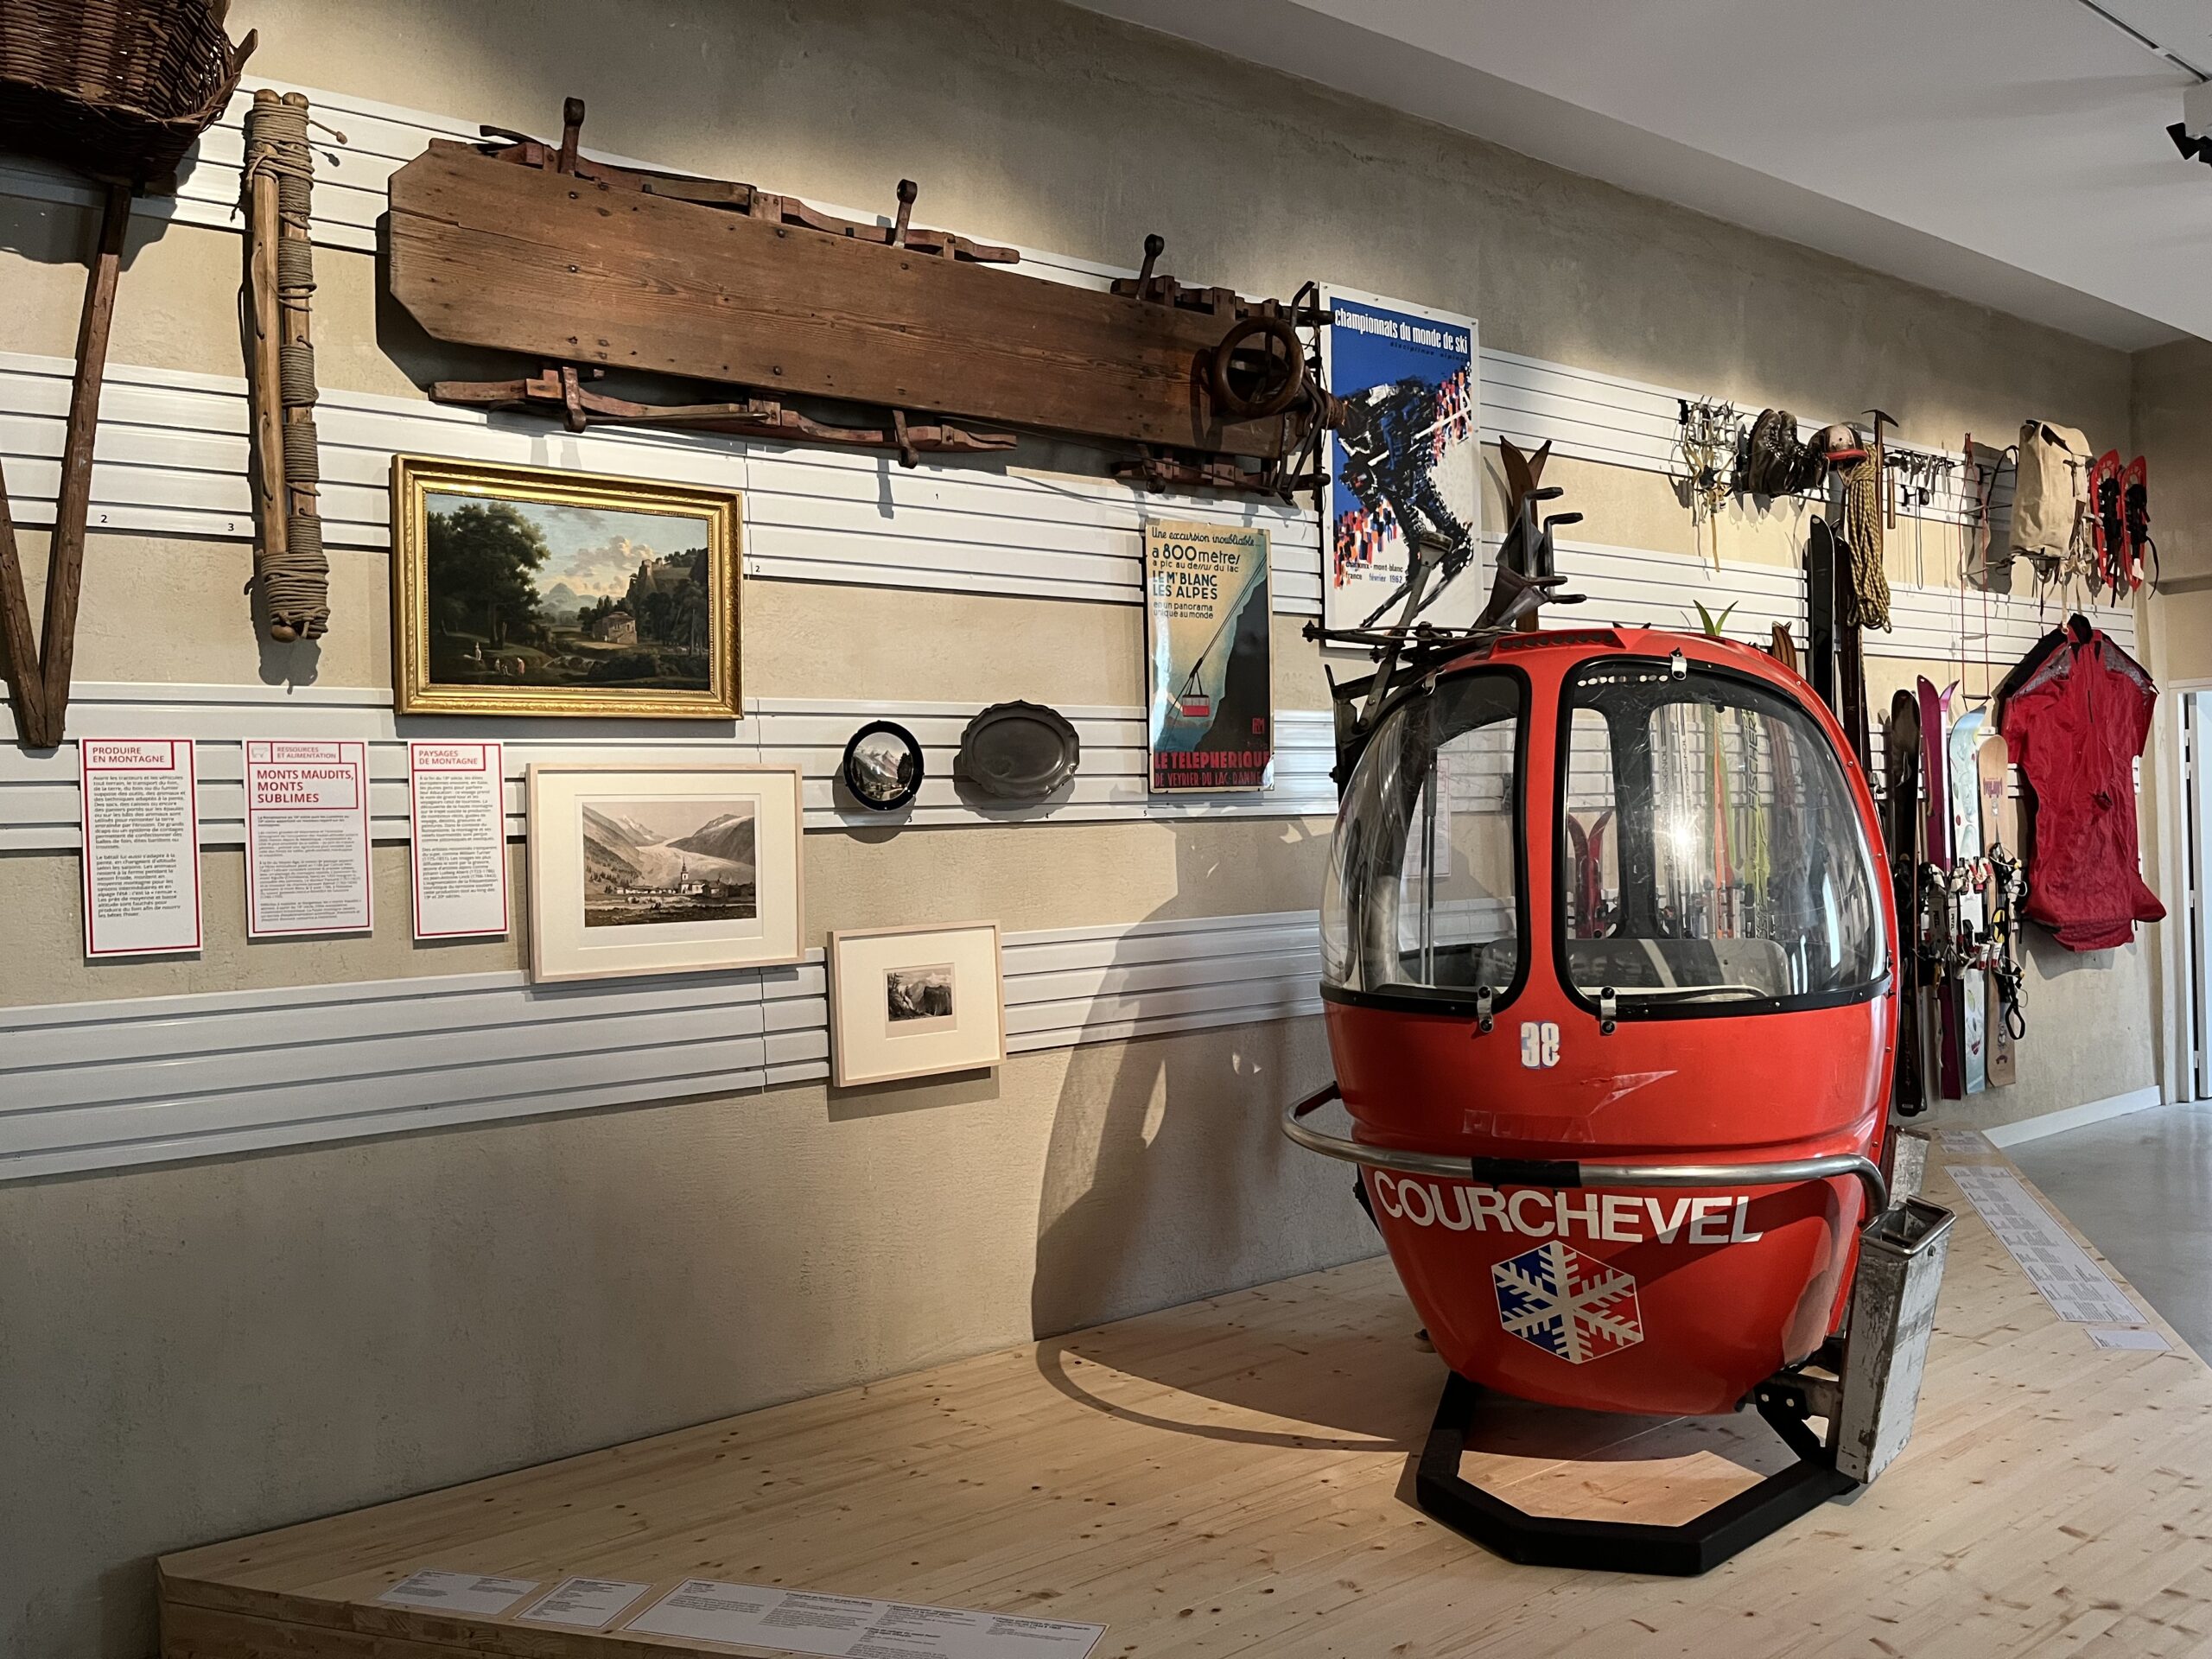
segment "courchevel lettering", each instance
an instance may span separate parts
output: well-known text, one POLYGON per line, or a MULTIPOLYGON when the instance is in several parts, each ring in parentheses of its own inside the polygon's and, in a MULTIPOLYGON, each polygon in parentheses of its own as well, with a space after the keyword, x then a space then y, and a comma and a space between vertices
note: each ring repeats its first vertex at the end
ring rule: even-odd
POLYGON ((1535 1238, 1585 1238, 1611 1242, 1713 1245, 1756 1241, 1764 1234, 1748 1229, 1748 1197, 1702 1196, 1662 1198, 1598 1192, 1520 1189, 1509 1193, 1474 1184, 1419 1180, 1374 1170, 1368 1176, 1375 1200, 1386 1214, 1422 1227, 1438 1226, 1451 1231, 1502 1232, 1535 1238))

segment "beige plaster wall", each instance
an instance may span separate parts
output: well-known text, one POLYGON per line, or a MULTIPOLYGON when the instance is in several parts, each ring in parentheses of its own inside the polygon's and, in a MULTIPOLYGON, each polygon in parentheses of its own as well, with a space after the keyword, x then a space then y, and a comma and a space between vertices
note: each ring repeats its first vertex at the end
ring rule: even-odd
MULTIPOLYGON (((2212 460, 2208 460, 2207 444, 2212 442, 2212 343, 2190 340, 2139 353, 2134 359, 2133 389, 2133 436, 2136 448, 2151 459, 2153 524, 2164 580, 2183 582, 2212 573, 2212 460)), ((2212 637, 2201 642, 2212 651, 2212 637)))
POLYGON ((1291 1148, 1273 1127, 1279 1101, 1328 1074, 1319 1022, 1304 1020, 1015 1058, 996 1075, 847 1093, 815 1087, 15 1186, 0 1197, 0 1651, 22 1657, 152 1653, 151 1558, 164 1551, 403 1495, 1272 1277, 1347 1260, 1370 1247, 1341 1167, 1291 1148))
MULTIPOLYGON (((0 1652, 136 1657, 152 1650, 149 1555, 1338 1260, 1371 1247, 1338 1169, 1283 1147, 1271 1113, 1328 1065, 1316 1020, 1020 1057, 995 1076, 849 1093, 809 1087, 0 1188, 0 1652)), ((1922 442, 2010 432, 2025 409, 2116 432, 2130 414, 2126 358, 1046 1, 550 0, 528 10, 433 0, 237 0, 233 27, 261 29, 260 74, 540 131, 569 92, 588 98, 593 144, 861 207, 887 207, 898 177, 921 179, 920 220, 1128 264, 1153 229, 1185 277, 1280 293, 1313 275, 1479 315, 1486 344, 1827 418, 1880 403, 1922 442)), ((1277 822, 982 828, 807 837, 811 928, 993 914, 1014 929, 1305 906, 1316 901, 1325 825, 1277 822)), ((766 695, 1137 702, 1139 616, 1129 607, 758 582, 747 598, 747 689, 766 695)), ((339 627, 318 652, 263 651, 246 630, 245 544, 99 536, 90 549, 78 672, 86 679, 387 684, 383 556, 341 550, 334 560, 339 627)), ((79 957, 73 859, 0 856, 0 1004, 507 967, 518 944, 416 951, 403 938, 402 850, 378 851, 382 931, 373 941, 244 946, 237 855, 210 855, 210 952, 198 964, 87 968, 79 957)), ((220 232, 138 226, 116 317, 115 361, 235 374, 238 241, 220 232)), ((2010 1116, 2113 1093, 2144 1041, 2139 967, 2126 951, 2098 969, 2031 967, 2037 1027, 2010 1116)), ((461 364, 377 299, 373 258, 319 250, 315 333, 325 385, 397 394, 461 364)), ((85 213, 0 200, 0 348, 66 354, 73 336, 85 213)), ((1661 478, 1561 461, 1583 540, 1708 554, 1661 478)), ((1802 524, 1729 511, 1718 529, 1725 559, 1790 563, 1802 524)), ((1280 706, 1325 707, 1316 658, 1278 619, 1280 706)))

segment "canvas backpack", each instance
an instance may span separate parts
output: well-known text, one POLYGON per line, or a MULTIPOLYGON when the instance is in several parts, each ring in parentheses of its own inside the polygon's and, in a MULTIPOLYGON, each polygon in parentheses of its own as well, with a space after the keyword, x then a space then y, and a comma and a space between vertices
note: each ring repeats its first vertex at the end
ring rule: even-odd
POLYGON ((2012 518, 2012 545, 2016 556, 2028 556, 2044 568, 2065 563, 2073 550, 2082 518, 2088 504, 2088 475, 2093 454, 2086 436, 2080 430, 2031 419, 2021 427, 2012 518))

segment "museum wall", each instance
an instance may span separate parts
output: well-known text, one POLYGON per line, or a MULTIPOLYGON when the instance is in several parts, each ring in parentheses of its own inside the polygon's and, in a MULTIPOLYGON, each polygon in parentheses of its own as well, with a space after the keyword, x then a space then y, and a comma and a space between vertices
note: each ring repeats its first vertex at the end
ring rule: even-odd
MULTIPOLYGON (((2212 344, 2188 339, 2138 353, 2133 359, 2132 423, 2134 448, 2149 461, 2153 533, 2158 554, 2158 592, 2141 609, 2145 624, 2140 658, 2162 690, 2143 766, 2143 853, 2151 886, 2177 912, 2184 890, 2183 851, 2177 829, 2183 818, 2182 696, 2189 689, 2212 686, 2212 536, 2206 530, 2212 505, 2212 344)), ((2153 953, 2154 1038, 2163 1077, 2181 1078, 2189 1068, 2186 1007, 2189 966, 2178 954, 2189 949, 2186 927, 2169 925, 2157 930, 2153 953)))
MULTIPOLYGON (((296 1520, 1356 1257, 1374 1247, 1341 1170, 1282 1143, 1273 1115, 1329 1071, 1319 1020, 1309 1016, 1019 1053, 995 1073, 857 1090, 816 1084, 0 1184, 0 1652, 149 1653, 153 1554, 296 1520)), ((2005 441, 2029 410, 2120 440, 2132 415, 2128 357, 1544 166, 1494 147, 1060 6, 1011 0, 818 5, 551 0, 535 8, 237 0, 232 27, 260 29, 259 77, 543 132, 567 93, 588 99, 588 143, 658 164, 753 180, 832 203, 888 205, 897 178, 921 180, 918 221, 1122 266, 1156 229, 1179 276, 1281 294, 1311 276, 1478 316, 1484 346, 1828 420, 1880 404, 1912 442, 2005 441)), ((805 837, 809 944, 836 928, 992 917, 1012 931, 1312 910, 1330 825, 1316 817, 1232 817, 811 831, 805 837)), ((743 644, 747 696, 1133 705, 1142 701, 1141 619, 1135 605, 757 580, 746 588, 743 644)), ((257 643, 240 591, 251 567, 245 542, 95 533, 89 544, 76 673, 81 682, 388 688, 387 563, 381 550, 334 550, 332 632, 315 653, 257 643)), ((209 850, 207 952, 183 963, 86 963, 74 853, 0 853, 0 1007, 513 969, 524 941, 419 948, 407 940, 406 849, 379 846, 374 938, 245 945, 239 854, 209 850)), ((2152 1082, 2148 969, 2144 944, 2088 958, 2031 949, 2022 1081, 1938 1118, 2004 1122, 2111 1096, 2152 1082)), ((236 377, 237 236, 139 219, 119 296, 111 363, 236 377)), ((315 339, 324 388, 404 396, 435 372, 479 372, 378 302, 375 257, 319 247, 315 339)), ((67 205, 0 198, 0 351, 70 353, 90 216, 67 205)), ((1590 542, 1669 555, 1689 578, 1713 550, 1659 473, 1563 459, 1553 468, 1590 542)), ((1794 564, 1804 509, 1723 512, 1716 537, 1724 569, 1794 564)), ((1277 615, 1277 708, 1325 709, 1319 659, 1277 615)), ((1940 585, 1955 556, 1934 530, 1892 539, 1892 578, 1940 585)), ((1873 696, 1958 665, 1872 658, 1873 696)), ((1692 625, 1685 602, 1623 621, 1692 625)))

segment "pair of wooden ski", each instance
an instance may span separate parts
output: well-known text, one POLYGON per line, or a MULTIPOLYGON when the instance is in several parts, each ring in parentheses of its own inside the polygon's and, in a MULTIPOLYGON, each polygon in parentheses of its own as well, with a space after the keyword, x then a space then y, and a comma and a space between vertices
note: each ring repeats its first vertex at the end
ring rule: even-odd
POLYGON ((1984 734, 1987 716, 1980 710, 1948 719, 1950 696, 1922 676, 1914 692, 1898 691, 1893 699, 1888 734, 1889 793, 1885 818, 1901 938, 1899 1054, 1892 1099, 1901 1115, 1917 1113, 1927 1102, 1925 1054, 1933 1048, 1937 1096, 1955 1100, 2016 1081, 2019 1017, 2015 918, 2017 912, 2017 814, 2007 787, 2009 757, 2002 735, 1984 734))

